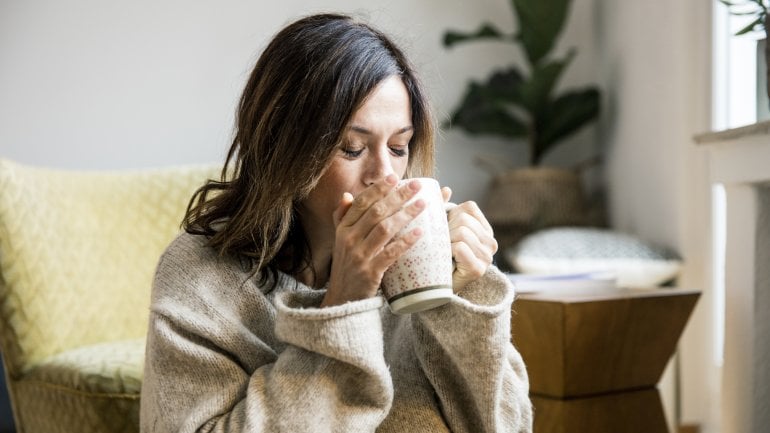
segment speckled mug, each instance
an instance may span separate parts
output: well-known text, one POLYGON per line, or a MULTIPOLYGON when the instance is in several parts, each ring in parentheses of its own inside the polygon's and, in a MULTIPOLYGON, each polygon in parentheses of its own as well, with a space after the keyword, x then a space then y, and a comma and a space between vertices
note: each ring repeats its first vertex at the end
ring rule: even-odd
POLYGON ((447 211, 455 206, 450 203, 444 203, 438 182, 430 178, 402 179, 400 186, 415 179, 421 183, 421 190, 405 204, 408 205, 420 198, 425 202, 425 209, 398 234, 402 235, 417 227, 421 228, 423 233, 419 240, 408 250, 385 272, 382 282, 383 292, 393 312, 399 314, 408 314, 433 308, 447 303, 453 295, 452 284, 453 265, 447 217, 447 211))

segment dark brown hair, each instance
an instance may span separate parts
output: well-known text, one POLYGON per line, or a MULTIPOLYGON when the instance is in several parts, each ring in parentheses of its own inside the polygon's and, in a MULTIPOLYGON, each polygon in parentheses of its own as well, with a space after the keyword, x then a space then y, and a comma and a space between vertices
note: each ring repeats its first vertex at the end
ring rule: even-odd
POLYGON ((219 181, 211 180, 194 193, 182 224, 187 233, 207 235, 210 245, 223 255, 231 254, 250 259, 253 272, 258 272, 264 282, 265 270, 296 273, 310 264, 306 240, 297 216, 297 205, 311 192, 337 152, 350 119, 374 88, 386 78, 394 75, 402 78, 410 98, 414 134, 409 146, 408 176, 433 174, 433 123, 427 101, 413 69, 400 49, 386 35, 346 15, 320 14, 301 19, 287 26, 274 37, 258 60, 242 94, 237 112, 235 134, 219 181))

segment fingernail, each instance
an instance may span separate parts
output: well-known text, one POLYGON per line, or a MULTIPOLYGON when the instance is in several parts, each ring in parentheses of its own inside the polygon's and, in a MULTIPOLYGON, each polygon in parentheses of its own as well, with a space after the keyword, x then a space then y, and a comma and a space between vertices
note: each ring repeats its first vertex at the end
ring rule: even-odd
POLYGON ((414 202, 414 206, 419 209, 423 209, 425 206, 425 202, 423 199, 419 199, 414 202))
POLYGON ((397 178, 394 174, 390 174, 386 176, 385 179, 386 184, 393 185, 395 185, 397 182, 397 178))
POLYGON ((414 180, 410 182, 409 183, 408 185, 410 189, 415 192, 419 190, 420 188, 420 182, 415 180, 414 180))
POLYGON ((421 236, 423 232, 421 228, 419 227, 416 228, 412 230, 413 235, 417 236, 421 236))

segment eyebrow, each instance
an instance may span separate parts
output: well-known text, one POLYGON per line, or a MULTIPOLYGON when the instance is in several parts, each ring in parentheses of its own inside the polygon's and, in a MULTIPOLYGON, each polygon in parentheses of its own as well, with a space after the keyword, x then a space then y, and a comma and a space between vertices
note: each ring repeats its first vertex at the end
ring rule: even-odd
MULTIPOLYGON (((355 125, 351 125, 350 128, 351 131, 366 135, 373 135, 372 131, 368 129, 361 126, 355 125)), ((394 135, 399 135, 414 130, 414 127, 410 125, 402 128, 397 131, 394 135)))

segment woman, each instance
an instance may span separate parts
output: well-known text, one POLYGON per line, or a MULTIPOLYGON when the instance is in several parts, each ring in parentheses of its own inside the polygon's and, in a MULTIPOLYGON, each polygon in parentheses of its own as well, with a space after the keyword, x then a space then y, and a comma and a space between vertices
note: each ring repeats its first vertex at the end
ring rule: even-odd
POLYGON ((153 291, 141 404, 142 432, 329 432, 449 432, 531 431, 531 415, 525 366, 510 342, 510 307, 514 296, 505 277, 490 264, 497 246, 487 221, 474 203, 462 203, 449 213, 453 257, 457 263, 452 282, 457 295, 448 305, 409 316, 393 316, 378 291, 384 270, 421 237, 418 229, 400 237, 395 234, 422 210, 422 200, 403 208, 420 186, 408 182, 397 188, 399 178, 431 174, 433 163, 432 123, 424 94, 402 52, 383 34, 346 16, 325 14, 300 19, 277 34, 260 58, 248 82, 239 105, 236 133, 221 182, 210 181, 196 193, 184 221, 185 232, 170 245, 158 265, 153 291))

